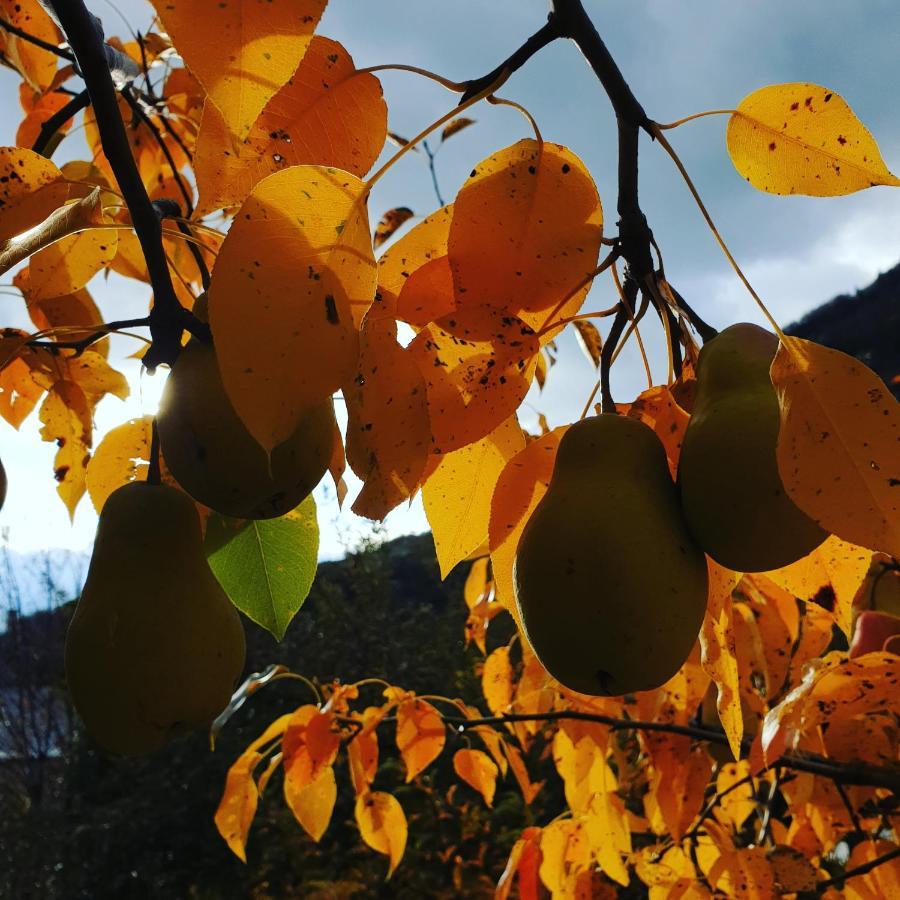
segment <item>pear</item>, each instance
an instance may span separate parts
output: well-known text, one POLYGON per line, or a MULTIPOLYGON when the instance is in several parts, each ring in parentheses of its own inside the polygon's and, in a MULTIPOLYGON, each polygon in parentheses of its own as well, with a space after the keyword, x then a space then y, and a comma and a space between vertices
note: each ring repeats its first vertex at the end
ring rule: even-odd
POLYGON ((887 646, 890 641, 900 634, 900 619, 890 614, 869 610, 865 610, 857 617, 852 638, 849 649, 849 658, 853 659, 867 653, 883 651, 896 652, 896 641, 887 646))
POLYGON ((596 695, 616 695, 657 688, 677 672, 691 651, 703 621, 707 596, 706 560, 686 529, 662 444, 652 429, 635 419, 605 414, 573 424, 562 437, 549 487, 526 524, 517 549, 514 570, 516 600, 526 636, 541 663, 561 683, 574 691, 596 695))
POLYGON ((213 345, 193 338, 180 354, 165 385, 157 421, 162 456, 169 470, 184 490, 201 503, 225 515, 246 519, 262 519, 280 516, 295 508, 316 486, 327 470, 331 458, 336 428, 332 400, 328 398, 307 411, 292 436, 272 450, 270 459, 239 418, 227 396, 221 378, 213 345))
POLYGON ((192 498, 173 487, 134 481, 113 491, 103 506, 86 582, 66 636, 65 668, 72 699, 88 731, 103 748, 115 753, 134 756, 160 747, 175 727, 206 725, 225 708, 244 666, 245 640, 240 617, 212 573, 204 556, 199 516, 192 498))
POLYGON ((1 460, 0 463, 0 510, 3 506, 6 498, 8 484, 6 472, 1 460))
POLYGON ((827 533, 795 505, 785 491, 778 469, 776 451, 780 425, 779 403, 768 373, 778 347, 777 336, 753 324, 740 322, 722 331, 701 349, 697 370, 697 393, 680 454, 678 482, 683 510, 690 530, 704 551, 721 565, 739 572, 759 572, 781 568, 809 554, 826 539, 827 533))

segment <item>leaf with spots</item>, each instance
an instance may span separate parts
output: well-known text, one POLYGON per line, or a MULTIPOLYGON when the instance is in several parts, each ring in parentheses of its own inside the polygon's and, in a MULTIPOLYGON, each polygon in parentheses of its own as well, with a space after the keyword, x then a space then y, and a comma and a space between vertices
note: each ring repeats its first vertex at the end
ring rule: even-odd
POLYGON ((508 711, 513 698, 513 683, 514 679, 509 647, 497 647, 487 658, 484 663, 482 675, 482 690, 489 709, 496 715, 501 714, 508 711))
POLYGON ((791 337, 782 343, 772 364, 771 375, 781 406, 781 430, 777 449, 779 471, 786 490, 794 502, 823 528, 850 542, 900 557, 900 405, 877 375, 853 357, 809 341, 791 337))
POLYGON ((394 236, 401 227, 416 214, 409 207, 395 207, 385 212, 377 224, 373 238, 373 246, 377 249, 394 236))
POLYGON ((33 410, 47 388, 35 380, 34 374, 26 361, 18 356, 0 370, 0 415, 11 425, 17 429, 33 410))
POLYGON ((777 895, 772 867, 766 856, 766 851, 760 847, 751 847, 738 849, 724 853, 714 863, 707 876, 709 882, 713 887, 723 891, 726 896, 735 900, 770 900, 777 895))
POLYGON ((246 844, 250 828, 257 809, 259 794, 253 775, 254 768, 263 758, 260 753, 248 750, 234 762, 227 773, 225 788, 214 818, 216 828, 231 850, 241 861, 246 863, 246 844))
POLYGON ((205 88, 210 99, 222 112, 230 132, 240 140, 244 139, 267 103, 294 73, 311 43, 312 36, 328 0, 151 0, 164 26, 191 71, 205 88))
POLYGON ((425 512, 432 529, 442 579, 446 577, 456 565, 484 543, 488 535, 492 491, 508 460, 524 448, 524 436, 516 418, 512 416, 483 439, 438 458, 436 466, 425 482, 422 490, 425 512))
MULTIPOLYGON (((10 65, 19 71, 30 86, 37 90, 47 90, 52 84, 57 72, 58 56, 52 51, 0 28, 0 49, 10 65)), ((43 42, 56 47, 61 41, 60 31, 38 0, 0 0, 0 16, 4 21, 43 42)))
POLYGON ((225 118, 212 100, 205 105, 198 135, 194 164, 200 197, 197 211, 204 213, 241 203, 264 177, 291 166, 304 164, 335 167, 361 177, 368 171, 385 143, 387 112, 380 83, 373 73, 358 73, 350 56, 341 44, 323 37, 315 36, 300 64, 287 82, 269 101, 244 140, 232 141, 225 118))
POLYGON ((787 83, 761 88, 744 98, 729 120, 726 137, 728 152, 738 172, 757 189, 775 194, 803 194, 811 196, 834 196, 847 194, 877 185, 900 186, 900 180, 888 170, 873 137, 839 95, 821 86, 807 83, 787 83))
POLYGON ((259 183, 242 206, 218 254, 209 292, 209 315, 223 382, 234 408, 256 440, 268 451, 294 433, 306 410, 329 396, 356 375, 359 324, 374 296, 376 275, 365 203, 366 187, 355 175, 316 166, 296 166, 270 176, 259 183))
POLYGON ((519 540, 529 516, 545 493, 551 477, 560 440, 567 426, 563 426, 531 442, 506 463, 498 478, 492 495, 489 525, 489 546, 497 600, 518 619, 513 583, 513 565, 519 540))
POLYGON ((471 787, 482 795, 487 806, 492 807, 498 773, 498 768, 488 755, 479 750, 461 749, 454 754, 453 764, 456 774, 471 787))
POLYGON ((370 792, 357 798, 355 806, 355 817, 363 840, 372 849, 389 857, 390 862, 387 877, 389 878, 402 858, 405 851, 408 830, 406 818, 402 808, 394 796, 383 792, 370 792))
POLYGON ((476 120, 467 117, 459 116, 442 128, 440 142, 443 143, 451 137, 471 126, 476 124, 476 120))
POLYGON ((599 367, 603 341, 599 331, 596 326, 590 320, 578 320, 573 323, 579 346, 595 368, 599 367))
POLYGON ((139 419, 132 419, 110 430, 101 441, 89 463, 86 475, 86 486, 95 511, 100 512, 108 496, 117 488, 131 481, 145 480, 150 458, 152 416, 145 416, 139 419))
POLYGON ((424 378, 432 436, 432 452, 439 455, 457 450, 484 438, 515 413, 528 391, 539 346, 535 333, 519 319, 489 307, 478 307, 452 313, 424 327, 409 345, 409 350, 424 378))
POLYGON ((455 200, 448 247, 459 309, 488 306, 519 318, 537 332, 549 322, 575 314, 589 290, 588 276, 596 269, 602 234, 602 210, 594 183, 584 164, 565 146, 525 139, 490 156, 476 167, 455 200))
POLYGON ((14 237, 34 227, 42 222, 68 198, 70 187, 62 182, 62 174, 57 166, 49 160, 30 150, 17 147, 0 147, 0 251, 4 250, 4 244, 14 237))
POLYGON ((406 782, 409 783, 438 757, 443 749, 446 739, 446 728, 439 712, 429 703, 418 698, 413 698, 400 703, 397 709, 396 744, 406 767, 406 782))
POLYGON ((56 490, 73 518, 77 506, 85 491, 85 471, 90 458, 90 451, 92 440, 92 408, 89 400, 80 386, 72 381, 61 380, 54 384, 45 397, 40 410, 41 436, 44 441, 56 443, 58 448, 54 462, 54 475, 58 485, 56 490))
POLYGON ((364 485, 352 508, 355 513, 375 519, 382 519, 394 508, 413 494, 425 467, 430 443, 430 432, 424 381, 411 355, 397 341, 397 324, 392 318, 369 316, 365 318, 360 337, 359 367, 355 378, 343 387, 348 416, 346 453, 348 463, 364 485))
POLYGON ((540 848, 542 857, 539 870, 540 878, 546 888, 556 897, 572 896, 574 884, 578 875, 589 867, 591 859, 591 847, 588 839, 586 823, 582 820, 564 819, 556 819, 542 830, 540 848))

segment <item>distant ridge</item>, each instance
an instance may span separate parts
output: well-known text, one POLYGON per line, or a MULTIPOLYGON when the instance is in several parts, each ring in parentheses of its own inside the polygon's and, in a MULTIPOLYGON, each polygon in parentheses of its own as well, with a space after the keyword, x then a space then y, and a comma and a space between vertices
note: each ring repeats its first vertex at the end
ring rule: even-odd
POLYGON ((896 396, 900 399, 900 382, 892 383, 900 373, 900 264, 878 276, 873 283, 852 295, 840 295, 818 307, 784 330, 788 333, 835 348, 858 358, 880 375, 896 396))

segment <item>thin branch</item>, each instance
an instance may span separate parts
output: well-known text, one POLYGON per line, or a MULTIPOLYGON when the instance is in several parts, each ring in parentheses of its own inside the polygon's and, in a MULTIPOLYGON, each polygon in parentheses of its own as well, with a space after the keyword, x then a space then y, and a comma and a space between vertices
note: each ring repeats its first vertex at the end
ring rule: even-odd
POLYGON ((422 145, 428 159, 428 164, 434 189, 439 206, 443 207, 445 204, 439 185, 435 165, 435 161, 436 151, 432 151, 429 146, 427 138, 422 145))
POLYGON ((66 122, 72 118, 80 111, 90 106, 90 95, 86 89, 76 95, 42 124, 39 134, 32 148, 34 152, 50 158, 56 146, 49 146, 53 138, 66 122))
POLYGON ((844 882, 851 878, 866 874, 883 864, 900 856, 900 847, 895 847, 894 849, 866 863, 860 865, 828 880, 820 882, 816 885, 816 891, 821 894, 830 887, 839 885, 843 886, 844 882))
POLYGON ((53 352, 63 349, 71 349, 76 351, 76 357, 94 343, 113 332, 120 331, 127 328, 141 327, 150 325, 150 316, 144 317, 113 321, 105 324, 88 335, 76 341, 61 341, 33 340, 27 342, 27 346, 37 349, 45 349, 53 352))
POLYGON ((103 148, 130 212, 133 224, 144 254, 154 295, 154 303, 150 316, 150 327, 153 344, 144 359, 145 366, 151 371, 161 363, 173 364, 181 348, 181 336, 184 328, 191 328, 195 320, 180 304, 175 293, 162 242, 161 224, 152 206, 132 155, 107 62, 102 33, 98 20, 88 12, 82 0, 52 0, 52 6, 67 38, 75 53, 92 101, 103 148))
POLYGON ((25 41, 54 54, 74 64, 76 63, 76 57, 73 52, 47 42, 21 29, 4 19, 0 19, 0 28, 16 36, 25 41))

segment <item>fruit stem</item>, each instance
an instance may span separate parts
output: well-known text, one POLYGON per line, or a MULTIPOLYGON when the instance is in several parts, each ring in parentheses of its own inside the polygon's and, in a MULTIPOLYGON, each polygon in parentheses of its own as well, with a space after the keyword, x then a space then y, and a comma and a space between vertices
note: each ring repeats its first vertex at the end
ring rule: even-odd
POLYGON ((149 463, 146 481, 152 485, 161 485, 160 448, 157 421, 155 415, 152 420, 151 431, 151 444, 149 457, 149 463))

